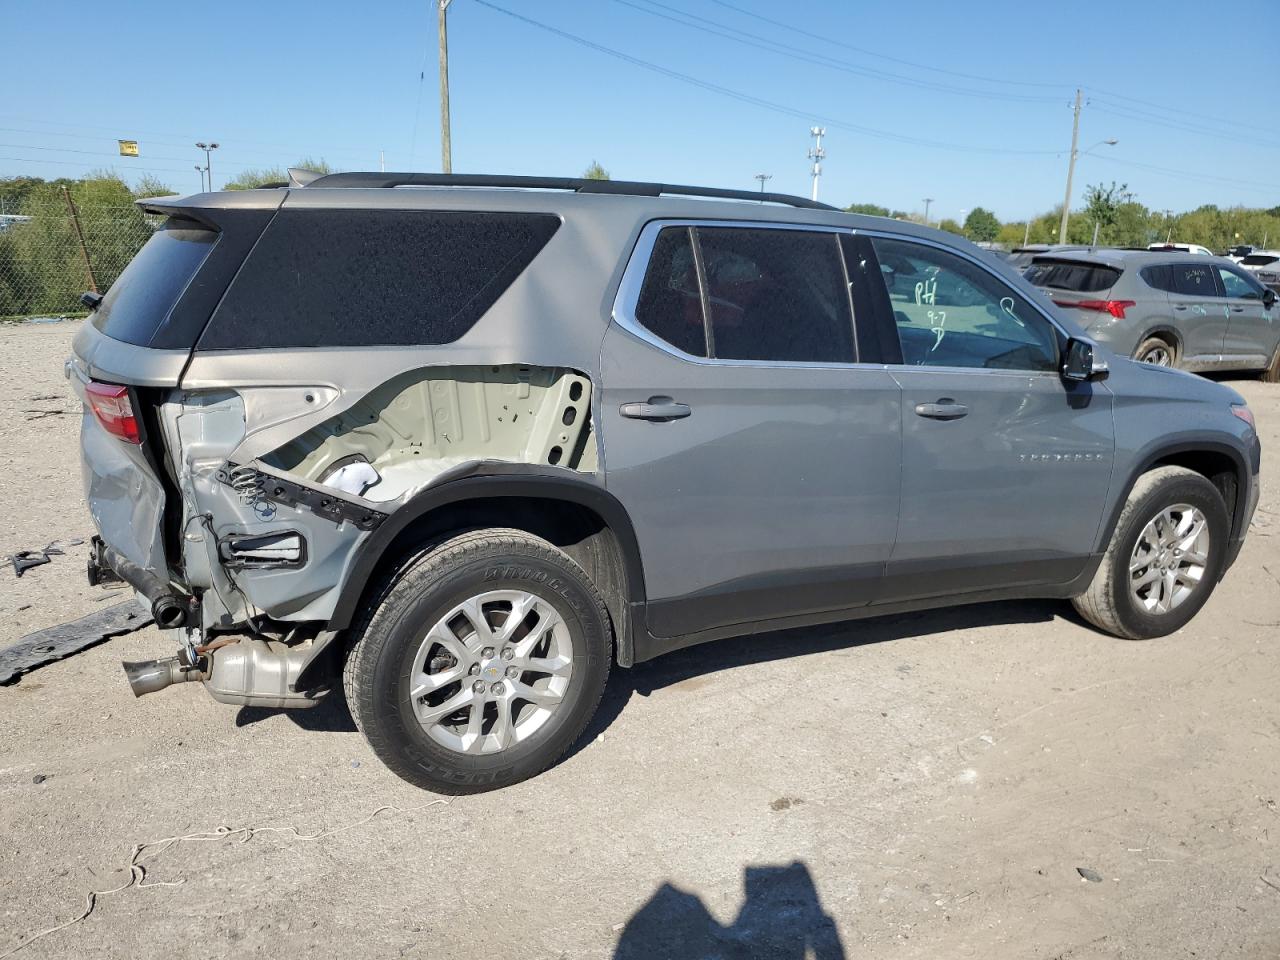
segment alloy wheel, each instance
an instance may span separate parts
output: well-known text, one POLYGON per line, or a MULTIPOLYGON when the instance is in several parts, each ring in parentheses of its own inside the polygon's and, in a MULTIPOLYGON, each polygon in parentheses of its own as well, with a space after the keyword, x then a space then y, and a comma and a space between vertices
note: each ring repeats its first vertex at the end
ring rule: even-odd
POLYGON ((1160 366, 1168 367, 1172 365, 1172 351, 1166 346, 1157 346, 1151 348, 1144 353, 1140 360, 1142 362, 1160 366))
POLYGON ((1209 523, 1201 510, 1188 504, 1181 503, 1163 509, 1147 523, 1140 534, 1132 552, 1129 567, 1131 593, 1139 608, 1150 614, 1165 614, 1179 606, 1195 592, 1204 578, 1210 549, 1209 523))
POLYGON ((443 746, 461 754, 488 754, 502 751, 528 738, 550 719, 567 693, 573 669, 573 642, 566 623, 550 602, 521 590, 500 590, 482 593, 457 605, 429 628, 412 661, 409 694, 415 715, 430 738, 443 746))

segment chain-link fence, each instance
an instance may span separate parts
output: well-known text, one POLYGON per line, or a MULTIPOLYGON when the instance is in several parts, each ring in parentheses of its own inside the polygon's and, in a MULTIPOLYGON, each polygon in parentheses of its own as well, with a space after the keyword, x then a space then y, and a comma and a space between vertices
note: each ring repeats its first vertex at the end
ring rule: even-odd
POLYGON ((161 222, 130 204, 107 205, 42 202, 7 203, 0 197, 0 320, 19 317, 76 315, 86 312, 79 295, 91 289, 104 293, 161 222))

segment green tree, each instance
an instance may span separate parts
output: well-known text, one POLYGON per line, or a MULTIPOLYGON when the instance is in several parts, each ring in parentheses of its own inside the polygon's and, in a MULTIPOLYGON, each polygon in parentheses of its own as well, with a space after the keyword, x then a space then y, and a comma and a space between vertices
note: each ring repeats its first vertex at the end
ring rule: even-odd
POLYGON ((133 197, 140 199, 175 195, 177 191, 160 179, 148 174, 141 177, 132 189, 133 197))
MULTIPOLYGON (((279 167, 270 167, 266 168, 249 168, 224 183, 224 190, 240 190, 255 189, 271 184, 287 183, 289 179, 287 169, 279 167)), ((322 159, 303 158, 290 166, 327 175, 333 171, 329 164, 322 159)))
POLYGON ((959 222, 952 218, 944 218, 938 224, 938 228, 946 232, 958 235, 964 235, 965 230, 959 222))
POLYGON ((965 220, 964 227, 964 233, 970 240, 989 242, 994 240, 1000 231, 1000 223, 993 213, 981 207, 976 207, 969 212, 965 220))
POLYGON ((597 161, 593 159, 591 163, 585 170, 582 175, 583 179, 607 181, 611 179, 609 172, 597 161))
POLYGON ((866 215, 884 217, 888 217, 892 214, 889 208, 872 203, 855 203, 845 207, 845 212, 866 215))

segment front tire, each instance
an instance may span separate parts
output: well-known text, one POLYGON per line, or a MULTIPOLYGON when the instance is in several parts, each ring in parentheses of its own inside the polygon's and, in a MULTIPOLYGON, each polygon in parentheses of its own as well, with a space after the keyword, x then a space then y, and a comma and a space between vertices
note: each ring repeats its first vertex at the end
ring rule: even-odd
POLYGON ((1160 467, 1142 475, 1130 493, 1098 570, 1085 593, 1071 601, 1079 614, 1098 628, 1124 638, 1145 639, 1168 635, 1188 623, 1206 602, 1223 572, 1230 526, 1227 509, 1217 488, 1201 475, 1181 467, 1160 467))
POLYGON ((376 755, 396 774, 419 787, 446 794, 475 793, 507 786, 537 775, 556 761, 582 733, 602 698, 610 666, 613 633, 604 603, 590 578, 570 557, 542 538, 514 529, 486 529, 453 536, 418 556, 387 580, 354 629, 343 682, 352 715, 376 755))

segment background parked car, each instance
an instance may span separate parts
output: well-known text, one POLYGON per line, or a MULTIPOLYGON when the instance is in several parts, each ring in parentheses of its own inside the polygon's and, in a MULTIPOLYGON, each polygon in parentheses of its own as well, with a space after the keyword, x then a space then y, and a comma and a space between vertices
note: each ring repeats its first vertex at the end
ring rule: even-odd
POLYGON ((1264 370, 1267 380, 1280 380, 1280 309, 1275 291, 1264 287, 1249 271, 1224 258, 1123 250, 1098 250, 1037 255, 1024 275, 1035 285, 1045 288, 1057 305, 1071 310, 1093 338, 1116 352, 1141 361, 1195 371, 1246 369, 1264 370))
POLYGON ((1151 251, 1170 252, 1182 252, 1205 256, 1214 256, 1213 252, 1208 248, 1197 244, 1181 243, 1153 243, 1148 245, 1147 249, 1151 251))
POLYGON ((1031 244, 1015 248, 1007 254, 1007 259, 1013 268, 1020 271, 1028 267, 1036 256, 1049 253, 1089 249, 1088 247, 1079 245, 1031 244))
POLYGON ((1280 293, 1280 251, 1272 250, 1254 250, 1240 261, 1240 266, 1249 271, 1263 284, 1280 293))
POLYGON ((1246 257, 1254 252, 1255 247, 1248 245, 1237 245, 1230 248, 1225 255, 1235 262, 1239 263, 1246 257))

